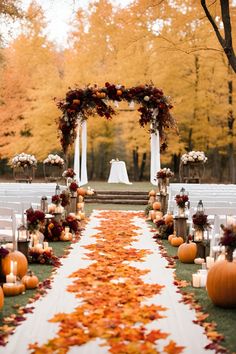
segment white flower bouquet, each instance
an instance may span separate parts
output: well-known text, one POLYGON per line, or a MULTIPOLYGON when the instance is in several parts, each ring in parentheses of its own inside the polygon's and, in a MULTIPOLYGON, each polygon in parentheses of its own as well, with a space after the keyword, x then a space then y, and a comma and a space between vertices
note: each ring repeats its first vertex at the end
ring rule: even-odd
POLYGON ((49 154, 48 157, 42 162, 46 165, 49 165, 62 167, 64 164, 64 160, 58 155, 49 154))
POLYGON ((200 162, 205 163, 207 161, 207 157, 205 156, 204 152, 200 151, 191 151, 181 156, 181 162, 184 164, 186 164, 194 162, 200 162))
POLYGON ((26 154, 25 153, 21 153, 16 155, 12 158, 11 165, 13 168, 20 167, 26 168, 27 167, 37 167, 37 160, 34 155, 26 154))

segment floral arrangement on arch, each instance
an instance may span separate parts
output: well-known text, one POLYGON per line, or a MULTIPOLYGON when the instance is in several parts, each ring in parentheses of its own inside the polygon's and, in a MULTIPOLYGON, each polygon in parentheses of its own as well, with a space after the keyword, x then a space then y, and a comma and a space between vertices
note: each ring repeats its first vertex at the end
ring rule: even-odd
POLYGON ((37 160, 34 155, 32 155, 24 153, 21 153, 14 156, 11 161, 11 165, 13 168, 20 167, 26 168, 27 167, 37 167, 37 160))
POLYGON ((69 168, 62 173, 62 177, 67 178, 74 178, 76 174, 72 168, 69 168))
POLYGON ((162 169, 161 169, 157 172, 156 177, 157 179, 162 178, 160 179, 170 178, 174 176, 174 173, 168 168, 164 168, 162 169))
POLYGON ((189 199, 188 195, 184 195, 186 194, 182 195, 179 194, 175 196, 175 200, 178 207, 181 208, 185 208, 186 203, 190 200, 189 199))
POLYGON ((32 232, 33 231, 39 230, 39 229, 42 224, 44 224, 45 218, 45 213, 40 210, 34 210, 33 208, 29 208, 26 212, 27 226, 28 230, 32 232))
POLYGON ((49 154, 48 157, 42 162, 46 165, 51 165, 61 167, 65 166, 64 165, 64 160, 58 155, 49 154))
POLYGON ((151 125, 150 131, 154 132, 159 131, 163 150, 167 147, 166 140, 166 130, 169 128, 176 128, 176 123, 169 110, 173 107, 168 97, 164 95, 162 90, 157 88, 152 85, 140 85, 135 87, 127 88, 122 85, 111 84, 107 82, 104 87, 100 88, 96 85, 92 86, 88 86, 83 89, 70 89, 66 94, 65 99, 58 102, 58 108, 62 111, 62 115, 59 120, 59 129, 61 136, 61 144, 65 154, 68 148, 74 141, 76 137, 76 130, 78 122, 78 117, 82 120, 86 120, 90 116, 96 114, 109 120, 115 113, 114 109, 108 103, 109 100, 118 102, 123 101, 130 103, 136 102, 140 106, 138 110, 140 113, 139 123, 143 128, 147 125, 151 125))
POLYGON ((205 163, 207 161, 207 157, 206 157, 204 152, 200 151, 191 151, 181 156, 181 162, 184 164, 186 164, 194 162, 200 162, 205 163))

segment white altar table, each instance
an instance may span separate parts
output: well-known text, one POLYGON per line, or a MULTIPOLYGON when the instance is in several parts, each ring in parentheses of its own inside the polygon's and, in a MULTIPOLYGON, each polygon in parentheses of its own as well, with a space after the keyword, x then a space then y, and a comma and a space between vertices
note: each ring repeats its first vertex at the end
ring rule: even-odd
POLYGON ((118 183, 133 184, 129 182, 129 179, 126 168, 126 165, 124 161, 112 161, 111 164, 110 174, 109 176, 108 183, 118 183))

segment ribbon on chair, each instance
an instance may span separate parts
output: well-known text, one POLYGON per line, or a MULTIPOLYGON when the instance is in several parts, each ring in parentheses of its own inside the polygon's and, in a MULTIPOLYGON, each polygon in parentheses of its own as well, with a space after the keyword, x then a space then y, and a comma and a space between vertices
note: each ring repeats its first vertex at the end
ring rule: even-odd
POLYGON ((76 174, 76 179, 79 185, 80 186, 84 185, 88 183, 87 172, 87 123, 88 122, 79 120, 78 122, 77 129, 77 134, 75 142, 74 163, 74 171, 76 174), (80 142, 81 144, 81 155, 80 152, 80 142), (81 140, 80 137, 80 132, 81 134, 81 140))

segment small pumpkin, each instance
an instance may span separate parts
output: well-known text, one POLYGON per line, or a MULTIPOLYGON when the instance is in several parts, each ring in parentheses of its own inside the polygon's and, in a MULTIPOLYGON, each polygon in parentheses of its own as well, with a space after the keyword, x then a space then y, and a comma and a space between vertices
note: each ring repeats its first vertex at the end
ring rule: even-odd
POLYGON ((161 203, 159 202, 154 202, 152 206, 154 210, 160 210, 161 208, 161 203))
POLYGON ((218 261, 209 269, 208 273, 206 286, 208 295, 214 304, 221 307, 226 308, 231 308, 236 307, 236 262, 230 262, 226 260, 221 260, 223 261, 218 261))
POLYGON ((2 288, 0 285, 0 310, 1 310, 4 304, 4 293, 2 288))
POLYGON ((178 255, 179 260, 183 263, 193 263, 195 258, 197 254, 197 247, 196 243, 192 242, 189 243, 188 238, 187 241, 179 246, 177 255, 178 255))
POLYGON ((14 251, 9 253, 2 259, 2 271, 5 276, 11 272, 11 268, 10 267, 11 261, 16 261, 17 263, 17 274, 15 274, 21 278, 27 273, 28 266, 28 262, 27 259, 24 254, 18 251, 14 251))
POLYGON ((117 96, 121 96, 123 92, 121 91, 123 90, 118 89, 117 92, 117 96))
POLYGON ((174 234, 172 234, 168 236, 168 242, 171 243, 172 238, 177 236, 174 234))
POLYGON ((83 198, 86 194, 86 190, 82 188, 78 188, 77 190, 77 194, 80 196, 83 196, 83 198))
POLYGON ((63 241, 71 241, 73 237, 72 233, 63 231, 60 236, 60 240, 63 241))
POLYGON ((56 206, 54 203, 52 203, 48 205, 48 212, 52 214, 53 213, 55 212, 56 206))
POLYGON ((166 225, 171 224, 172 224, 174 219, 172 214, 165 214, 164 216, 164 220, 166 225))
POLYGON ((171 241, 171 245, 175 247, 179 247, 180 245, 184 243, 184 239, 183 238, 179 236, 176 236, 172 238, 171 241))
POLYGON ((37 276, 31 271, 29 271, 27 275, 25 275, 22 279, 22 283, 25 285, 26 289, 33 289, 37 287, 39 282, 39 280, 37 276))
POLYGON ((3 286, 3 292, 5 296, 15 296, 20 294, 21 292, 21 288, 18 283, 4 283, 3 286))
POLYGON ((151 190, 150 192, 149 190, 149 197, 154 196, 155 198, 156 194, 155 190, 151 190))

